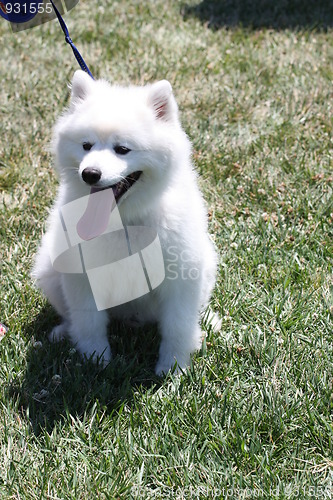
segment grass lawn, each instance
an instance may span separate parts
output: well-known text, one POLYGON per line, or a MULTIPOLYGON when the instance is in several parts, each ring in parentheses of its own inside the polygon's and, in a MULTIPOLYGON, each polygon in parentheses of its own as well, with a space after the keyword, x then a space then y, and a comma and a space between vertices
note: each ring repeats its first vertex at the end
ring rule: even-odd
POLYGON ((193 366, 181 377, 160 379, 152 375, 159 341, 156 330, 129 331, 119 324, 109 333, 115 360, 104 371, 81 361, 69 342, 50 346, 46 336, 58 318, 34 286, 28 274, 57 185, 48 150, 52 126, 68 102, 68 84, 77 65, 56 21, 13 35, 7 22, 0 19, 1 55, 0 68, 0 237, 1 267, 0 320, 10 328, 0 343, 0 499, 73 499, 333 498, 333 274, 332 146, 333 8, 329 0, 290 1, 250 0, 186 0, 109 0, 80 3, 65 17, 72 36, 94 75, 122 84, 151 82, 165 77, 172 83, 181 111, 182 122, 193 143, 193 154, 210 214, 210 230, 220 254, 219 277, 212 303, 222 318, 222 331, 214 334, 206 324, 207 337, 202 350, 193 357, 193 366))

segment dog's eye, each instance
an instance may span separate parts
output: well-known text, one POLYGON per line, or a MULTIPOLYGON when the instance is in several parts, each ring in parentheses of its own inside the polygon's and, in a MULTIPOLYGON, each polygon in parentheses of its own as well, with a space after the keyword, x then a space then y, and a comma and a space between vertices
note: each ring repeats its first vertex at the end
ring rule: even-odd
POLYGON ((93 146, 94 145, 88 142, 84 142, 82 145, 83 149, 86 151, 90 151, 92 148, 93 146))
POLYGON ((117 144, 114 148, 115 153, 121 155, 125 155, 129 153, 132 150, 124 146, 118 145, 117 144))

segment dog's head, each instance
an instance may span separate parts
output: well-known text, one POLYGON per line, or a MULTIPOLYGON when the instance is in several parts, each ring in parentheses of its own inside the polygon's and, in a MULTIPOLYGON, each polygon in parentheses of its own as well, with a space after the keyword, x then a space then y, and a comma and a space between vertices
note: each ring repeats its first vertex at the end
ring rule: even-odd
POLYGON ((148 207, 170 184, 175 173, 179 171, 183 162, 187 162, 190 152, 189 143, 180 125, 177 106, 170 83, 164 80, 153 84, 141 87, 134 86, 126 87, 111 85, 103 80, 94 80, 82 71, 77 71, 74 75, 72 83, 71 102, 69 109, 60 119, 55 129, 53 144, 57 165, 63 182, 73 185, 73 189, 83 195, 88 194, 93 186, 96 190, 112 188, 118 205, 132 209, 148 207))

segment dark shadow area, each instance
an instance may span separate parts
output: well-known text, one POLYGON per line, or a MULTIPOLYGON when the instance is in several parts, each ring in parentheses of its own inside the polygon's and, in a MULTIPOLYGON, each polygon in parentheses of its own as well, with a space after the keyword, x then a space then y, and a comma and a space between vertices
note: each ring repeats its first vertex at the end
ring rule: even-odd
POLYGON ((50 432, 57 421, 64 419, 69 414, 79 418, 96 403, 108 413, 119 410, 123 403, 132 403, 134 390, 146 390, 153 387, 159 388, 164 381, 154 374, 154 367, 157 359, 159 344, 159 337, 155 328, 143 329, 133 329, 112 321, 110 328, 110 341, 114 360, 105 368, 88 361, 84 362, 68 340, 52 345, 47 338, 47 334, 59 319, 48 305, 26 329, 26 338, 32 339, 28 354, 26 371, 22 377, 8 388, 8 397, 17 399, 24 418, 29 418, 33 431, 36 435, 45 430, 50 432))
POLYGON ((191 17, 198 18, 211 29, 216 30, 223 27, 230 28, 234 28, 239 26, 251 29, 259 29, 263 28, 279 30, 288 29, 303 30, 301 29, 320 30, 325 30, 333 26, 333 0, 204 0, 194 6, 186 4, 183 7, 183 15, 185 20, 191 17))

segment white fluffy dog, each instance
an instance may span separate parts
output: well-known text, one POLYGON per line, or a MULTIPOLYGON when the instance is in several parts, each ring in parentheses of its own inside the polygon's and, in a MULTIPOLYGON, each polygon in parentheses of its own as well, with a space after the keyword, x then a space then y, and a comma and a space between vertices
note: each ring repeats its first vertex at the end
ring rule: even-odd
MULTIPOLYGON (((68 111, 59 119, 54 132, 53 149, 60 180, 58 196, 49 218, 48 227, 37 256, 33 272, 39 286, 62 318, 62 323, 51 330, 50 340, 57 341, 67 335, 82 355, 108 363, 112 357, 107 335, 109 318, 115 317, 137 323, 154 322, 158 324, 161 340, 156 374, 167 373, 177 362, 177 367, 184 368, 189 364, 190 356, 201 344, 200 314, 207 306, 215 281, 217 257, 207 231, 207 219, 205 207, 191 162, 191 146, 179 122, 177 105, 173 96, 171 86, 166 80, 141 87, 126 87, 114 86, 102 80, 95 81, 83 71, 77 71, 73 76, 71 103, 68 111), (75 271, 75 260, 82 257, 79 252, 72 256, 73 269, 59 270, 54 262, 54 247, 60 244, 59 213, 78 199, 86 200, 90 208, 76 226, 79 233, 78 241, 90 243, 104 231, 113 208, 124 228, 150 228, 156 232, 163 258, 162 280, 140 296, 128 289, 131 300, 118 300, 115 306, 107 309, 96 304, 89 273, 75 271), (92 201, 94 193, 103 193, 98 202, 92 201), (116 202, 111 209, 107 197, 116 202)), ((147 251, 146 268, 140 265, 126 277, 126 261, 118 278, 112 279, 104 269, 98 276, 102 296, 118 296, 120 288, 136 288, 150 265, 147 251)), ((120 247, 120 231, 107 232, 95 256, 105 264, 104 253, 108 253, 108 248, 120 247)))

